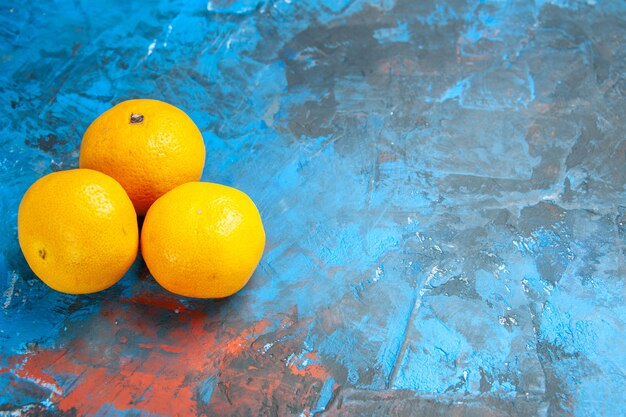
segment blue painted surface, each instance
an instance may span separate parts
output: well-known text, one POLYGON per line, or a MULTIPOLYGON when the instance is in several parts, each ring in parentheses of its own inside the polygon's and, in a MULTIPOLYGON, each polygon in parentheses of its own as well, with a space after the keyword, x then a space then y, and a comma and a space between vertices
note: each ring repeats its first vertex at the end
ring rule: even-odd
POLYGON ((331 1, 207 0, 146 2, 87 1, 2 5, 0 9, 0 212, 0 399, 0 414, 56 416, 262 415, 395 416, 621 416, 626 414, 626 308, 625 304, 626 182, 626 6, 620 1, 551 0, 534 2, 357 0, 331 1), (225 301, 181 300, 163 291, 149 276, 140 258, 118 285, 91 296, 62 295, 44 286, 29 270, 17 245, 16 216, 20 198, 31 183, 48 172, 76 167, 81 136, 93 118, 119 101, 139 97, 161 99, 184 109, 202 130, 208 152, 203 179, 244 189, 259 206, 267 232, 267 251, 246 289, 225 301))

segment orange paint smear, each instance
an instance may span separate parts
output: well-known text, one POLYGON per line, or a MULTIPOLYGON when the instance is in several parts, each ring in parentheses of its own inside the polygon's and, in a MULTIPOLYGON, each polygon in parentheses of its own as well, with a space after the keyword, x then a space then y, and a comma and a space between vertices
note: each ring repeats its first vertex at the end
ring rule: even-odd
POLYGON ((250 348, 250 343, 254 340, 256 335, 262 334, 263 331, 270 326, 271 323, 267 320, 263 320, 253 324, 251 327, 245 330, 238 336, 228 342, 227 343, 225 348, 227 353, 232 356, 237 356, 242 352, 250 348))
POLYGON ((24 358, 23 362, 8 371, 19 377, 33 382, 42 387, 47 389, 52 392, 52 395, 63 395, 63 390, 54 377, 36 365, 43 359, 50 360, 58 360, 61 355, 50 352, 45 359, 30 354, 25 357, 24 358))
POLYGON ((128 298, 123 298, 122 301, 136 304, 154 307, 162 308, 171 311, 180 313, 185 311, 186 309, 185 305, 178 300, 173 298, 156 296, 153 294, 141 294, 128 298))
MULTIPOLYGON (((303 367, 301 363, 303 360, 296 360, 289 364, 289 368, 291 372, 295 375, 310 377, 320 380, 326 380, 330 375, 324 367, 317 363, 309 363, 303 367)), ((309 361, 317 361, 319 360, 316 352, 309 352, 304 355, 305 359, 309 361)))
POLYGON ((306 377, 312 377, 319 380, 325 380, 329 375, 325 368, 318 364, 310 364, 301 369, 297 368, 296 364, 291 364, 289 367, 290 371, 295 375, 306 377))
POLYGON ((185 361, 170 360, 170 354, 154 351, 145 359, 134 358, 130 360, 116 363, 110 360, 107 366, 96 366, 76 360, 86 352, 77 352, 73 346, 71 350, 64 350, 62 356, 56 351, 41 351, 34 354, 24 363, 22 368, 15 371, 18 376, 27 377, 45 387, 56 386, 51 399, 61 411, 77 410, 79 415, 95 415, 106 403, 113 404, 117 410, 126 410, 135 408, 147 410, 153 413, 164 415, 194 415, 195 405, 193 387, 185 382, 186 375, 197 371, 194 367, 201 363, 199 370, 205 365, 201 352, 185 351, 185 361), (73 374, 78 378, 69 391, 65 392, 51 374, 73 374))
POLYGON ((184 349, 175 346, 165 345, 160 345, 156 346, 153 344, 149 344, 141 343, 136 346, 138 346, 142 348, 149 349, 151 350, 156 348, 169 353, 182 353, 184 349))
MULTIPOLYGON (((270 326, 270 322, 265 320, 255 323, 239 334, 219 326, 217 321, 199 312, 184 312, 184 323, 157 334, 155 325, 148 320, 138 321, 143 316, 132 309, 113 312, 103 310, 99 316, 92 319, 100 324, 100 331, 111 334, 110 344, 95 344, 86 338, 72 340, 69 346, 63 349, 41 350, 10 358, 6 371, 14 373, 18 377, 30 380, 51 391, 50 399, 59 410, 69 412, 73 410, 79 415, 93 415, 112 405, 118 410, 138 409, 153 414, 175 416, 191 416, 197 414, 196 395, 196 383, 219 372, 219 365, 224 362, 225 357, 236 357, 246 351, 259 334, 270 326), (140 339, 136 341, 129 336, 114 337, 121 330, 140 339), (217 341, 216 334, 218 329, 225 334, 217 341), (159 343, 143 342, 146 338, 159 343), (110 327, 102 329, 103 322, 110 327), (138 353, 147 349, 147 355, 138 353), (63 379, 54 377, 63 374, 63 379)), ((180 307, 174 304, 167 304, 168 309, 180 307)), ((90 322, 85 322, 85 328, 89 328, 90 322)), ((156 305, 147 301, 144 305, 156 305)), ((164 307, 160 300, 157 305, 164 307)))

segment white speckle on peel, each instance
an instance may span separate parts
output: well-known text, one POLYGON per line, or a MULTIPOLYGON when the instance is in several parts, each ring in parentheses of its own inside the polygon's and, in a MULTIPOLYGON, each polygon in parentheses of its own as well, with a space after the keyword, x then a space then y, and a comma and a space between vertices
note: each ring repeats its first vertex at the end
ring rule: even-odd
POLYGON ((203 211, 200 209, 198 209, 197 212, 197 214, 202 214, 203 211))
POLYGON ((107 217, 113 212, 114 208, 113 204, 111 202, 110 197, 106 190, 102 186, 95 184, 90 184, 85 187, 84 190, 85 195, 88 197, 89 201, 88 201, 95 213, 103 217, 107 217))
POLYGON ((217 223, 214 228, 215 231, 220 234, 225 236, 229 236, 243 221, 243 217, 241 213, 234 211, 228 211, 223 213, 222 217, 217 223))
POLYGON ((156 39, 149 45, 148 49, 147 56, 150 56, 153 52, 156 46, 156 39))

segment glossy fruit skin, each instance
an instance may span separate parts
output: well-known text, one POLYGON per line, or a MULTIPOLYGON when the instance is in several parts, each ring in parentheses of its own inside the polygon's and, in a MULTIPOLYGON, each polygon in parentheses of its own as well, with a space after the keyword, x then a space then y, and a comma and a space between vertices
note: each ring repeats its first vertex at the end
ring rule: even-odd
POLYGON ((18 210, 18 235, 20 247, 31 269, 45 284, 58 291, 71 294, 83 294, 97 292, 114 285, 127 271, 137 256, 139 235, 136 213, 131 201, 120 184, 112 178, 102 173, 85 168, 52 173, 41 178, 30 187, 23 197, 18 210))
POLYGON ((133 203, 138 215, 143 216, 154 201, 168 191, 183 183, 199 180, 202 174, 206 153, 202 135, 191 119, 181 110, 169 104, 157 100, 143 99, 135 99, 122 102, 100 115, 87 129, 82 140, 80 154, 80 167, 97 170, 113 177, 123 186, 133 203))
POLYGON ((190 182, 177 187, 160 198, 152 205, 145 218, 141 235, 141 248, 144 259, 152 275, 164 288, 176 294, 198 298, 221 298, 229 296, 240 290, 249 280, 261 258, 265 243, 265 233, 260 215, 252 200, 244 193, 234 188, 212 183, 190 182))

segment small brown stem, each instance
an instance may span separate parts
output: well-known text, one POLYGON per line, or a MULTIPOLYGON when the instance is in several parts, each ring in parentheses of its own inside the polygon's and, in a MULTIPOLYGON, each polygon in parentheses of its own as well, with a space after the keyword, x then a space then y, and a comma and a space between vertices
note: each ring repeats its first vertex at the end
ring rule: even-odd
POLYGON ((144 116, 140 114, 131 113, 130 119, 130 123, 133 124, 137 124, 143 122, 144 118, 144 116))

